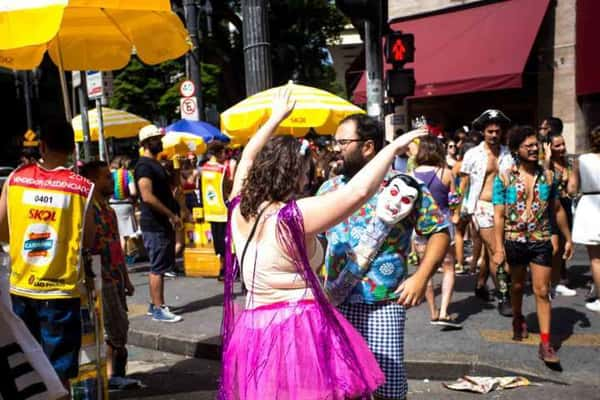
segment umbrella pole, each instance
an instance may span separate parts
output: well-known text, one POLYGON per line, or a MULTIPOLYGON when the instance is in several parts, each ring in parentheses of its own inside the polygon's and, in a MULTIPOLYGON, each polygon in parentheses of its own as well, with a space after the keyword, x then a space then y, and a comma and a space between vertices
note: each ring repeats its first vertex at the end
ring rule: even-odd
MULTIPOLYGON (((65 76, 65 72, 63 66, 62 54, 60 47, 60 37, 61 36, 57 35, 56 40, 57 40, 58 52, 59 57, 58 58, 59 63, 58 67, 59 71, 60 83, 63 100, 63 103, 65 111, 65 115, 67 122, 71 123, 72 119, 72 115, 70 107, 70 103, 65 76)), ((78 146, 76 146, 74 152, 75 170, 78 170, 79 152, 78 146)))
POLYGON ((99 155, 99 160, 108 162, 108 152, 105 139, 104 132, 104 127, 103 120, 101 99, 98 98, 95 100, 96 104, 96 109, 98 120, 98 133, 99 155))

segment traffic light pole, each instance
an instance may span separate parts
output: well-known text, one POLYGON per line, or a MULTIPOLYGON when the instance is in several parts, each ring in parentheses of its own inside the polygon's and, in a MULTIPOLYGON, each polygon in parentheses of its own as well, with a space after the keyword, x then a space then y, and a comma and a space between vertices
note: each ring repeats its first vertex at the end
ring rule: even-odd
POLYGON ((374 21, 364 21, 365 35, 366 69, 367 73, 367 114, 377 119, 382 123, 384 118, 383 107, 383 84, 382 47, 381 43, 382 31, 381 18, 378 18, 374 21))
POLYGON ((272 73, 268 23, 266 5, 266 0, 242 0, 243 32, 243 38, 245 70, 246 96, 250 96, 258 92, 271 88, 272 84, 272 73))

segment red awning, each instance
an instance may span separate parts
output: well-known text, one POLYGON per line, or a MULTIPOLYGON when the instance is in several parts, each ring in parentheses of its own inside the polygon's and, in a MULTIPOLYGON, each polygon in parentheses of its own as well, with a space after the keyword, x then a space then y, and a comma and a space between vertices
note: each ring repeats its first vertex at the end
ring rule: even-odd
MULTIPOLYGON (((391 24, 392 30, 415 34, 415 62, 405 67, 415 69, 416 82, 415 97, 435 96, 522 87, 522 74, 550 0, 509 0, 496 3, 391 24)), ((366 102, 366 77, 364 73, 354 92, 353 101, 362 104, 366 102)), ((384 65, 385 70, 392 67, 388 64, 384 65)))
POLYGON ((597 18, 600 14, 600 1, 596 0, 577 0, 576 62, 576 89, 577 95, 585 95, 589 94, 600 93, 600 74, 599 70, 600 62, 600 53, 598 50, 598 38, 600 38, 600 25, 597 18))

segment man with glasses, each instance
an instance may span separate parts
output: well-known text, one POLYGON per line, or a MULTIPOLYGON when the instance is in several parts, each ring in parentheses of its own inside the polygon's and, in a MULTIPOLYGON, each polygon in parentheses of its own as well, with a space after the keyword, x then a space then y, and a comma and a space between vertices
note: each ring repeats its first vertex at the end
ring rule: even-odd
POLYGON ((565 248, 563 258, 568 261, 572 254, 572 241, 565 211, 558 200, 556 182, 552 172, 539 165, 539 142, 535 130, 528 126, 516 126, 509 133, 509 147, 519 160, 516 166, 496 175, 493 186, 493 195, 495 231, 495 251, 492 262, 497 265, 507 262, 512 280, 511 296, 513 315, 513 340, 521 340, 528 337, 527 325, 522 312, 522 299, 528 266, 531 270, 532 284, 535 297, 540 336, 538 355, 545 363, 558 363, 559 359, 550 342, 551 306, 549 295, 552 268, 551 215, 555 216, 557 225, 565 238, 565 248))
MULTIPOLYGON (((483 132, 484 141, 465 153, 460 171, 461 177, 461 193, 467 193, 463 201, 463 213, 472 216, 489 256, 493 255, 495 250, 494 233, 494 212, 492 201, 493 182, 496 175, 513 165, 513 159, 507 147, 501 144, 503 140, 503 134, 510 123, 508 117, 500 111, 491 109, 484 112, 473 122, 473 128, 483 132)), ((497 266, 494 262, 490 262, 489 265, 481 265, 475 289, 475 295, 485 301, 490 301, 490 297, 487 287, 487 281, 490 271, 497 288, 496 276, 497 266)), ((498 310, 501 315, 512 316, 511 307, 508 301, 499 301, 498 310)))
MULTIPOLYGON (((399 303, 400 294, 405 287, 420 287, 421 299, 427 281, 438 263, 443 259, 449 243, 448 224, 425 185, 415 182, 420 194, 408 216, 390 227, 388 232, 375 257, 369 259, 370 263, 364 275, 338 308, 363 336, 374 354, 386 378, 386 382, 375 393, 375 399, 406 399, 407 387, 403 349, 404 341, 405 305, 399 303), (413 230, 429 238, 425 254, 417 273, 405 280, 407 273, 406 259, 410 250, 410 243, 413 230)), ((335 134, 334 147, 341 163, 341 174, 325 182, 319 190, 319 195, 335 190, 346 184, 382 147, 384 140, 382 130, 376 120, 363 114, 356 114, 343 119, 335 134)), ((381 190, 349 218, 326 232, 328 244, 325 262, 326 268, 326 283, 336 281, 342 271, 351 265, 351 255, 358 245, 362 234, 368 234, 368 228, 377 222, 376 209, 381 190)), ((398 172, 391 169, 384 181, 385 186, 398 172)))

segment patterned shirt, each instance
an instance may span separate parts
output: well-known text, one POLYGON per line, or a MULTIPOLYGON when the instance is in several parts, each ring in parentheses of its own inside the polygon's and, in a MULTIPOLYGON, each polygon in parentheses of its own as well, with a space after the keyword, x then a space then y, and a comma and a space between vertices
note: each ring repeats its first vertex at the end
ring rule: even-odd
POLYGON ((527 242, 546 241, 551 239, 550 211, 557 193, 556 180, 552 178, 552 173, 539 167, 535 179, 533 195, 530 211, 527 210, 527 196, 525 183, 516 169, 495 177, 493 189, 493 205, 505 205, 505 240, 521 242, 527 242))
POLYGON ((94 244, 92 248, 92 254, 101 255, 102 275, 103 282, 119 284, 123 282, 122 272, 125 268, 125 257, 121 246, 116 215, 113 210, 107 202, 100 202, 94 199, 92 204, 94 217, 94 221, 96 229, 95 234, 94 244))
MULTIPOLYGON (((418 234, 426 236, 442 231, 448 227, 448 223, 439 209, 426 186, 422 182, 420 186, 421 194, 420 203, 415 203, 415 208, 410 216, 399 222, 391 231, 381 247, 369 270, 360 284, 355 287, 346 301, 352 303, 373 303, 383 301, 392 301, 400 296, 394 292, 407 274, 406 260, 410 251, 411 236, 414 228, 418 234)), ((345 267, 348 250, 356 247, 362 232, 375 216, 375 210, 378 196, 377 194, 346 220, 326 232, 328 243, 325 261, 325 267, 326 279, 336 279, 340 271, 345 267)), ((336 190, 347 183, 346 177, 338 176, 325 182, 319 190, 318 194, 322 194, 336 190)), ((387 182, 398 172, 390 170, 385 178, 387 182)))

